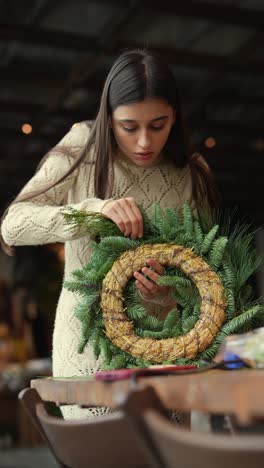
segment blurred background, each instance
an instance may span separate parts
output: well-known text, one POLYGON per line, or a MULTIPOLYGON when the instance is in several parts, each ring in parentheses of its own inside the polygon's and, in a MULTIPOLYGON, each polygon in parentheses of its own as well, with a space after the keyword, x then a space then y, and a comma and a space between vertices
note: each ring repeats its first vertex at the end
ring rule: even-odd
MULTIPOLYGON (((124 49, 130 47, 148 47, 160 52, 170 65, 176 77, 183 101, 185 113, 196 146, 214 170, 223 199, 223 208, 238 208, 239 217, 247 216, 257 230, 256 245, 260 253, 264 251, 262 182, 264 165, 264 0, 187 0, 181 1, 129 0, 1 0, 0 5, 0 203, 1 215, 24 184, 33 174, 42 156, 78 121, 93 119, 96 114, 105 77, 115 57, 124 49)), ((20 247, 12 258, 0 253, 0 323, 0 358, 2 352, 2 393, 11 398, 12 417, 6 416, 0 424, 0 446, 13 446, 26 443, 19 431, 18 414, 12 395, 34 371, 50 372, 51 339, 55 308, 62 281, 63 261, 63 246, 58 244, 44 247, 20 247), (19 366, 7 373, 7 362, 23 363, 24 374, 19 366), (11 353, 8 338, 12 329, 13 349, 11 353)), ((256 282, 259 293, 264 293, 261 272, 256 282)), ((7 405, 2 397, 0 410, 7 405)))

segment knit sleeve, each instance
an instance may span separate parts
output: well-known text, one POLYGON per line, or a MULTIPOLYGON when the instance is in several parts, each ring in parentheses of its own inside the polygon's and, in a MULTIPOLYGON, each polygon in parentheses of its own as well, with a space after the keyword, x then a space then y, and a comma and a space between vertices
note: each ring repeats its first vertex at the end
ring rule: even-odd
MULTIPOLYGON (((72 173, 54 187, 50 189, 46 192, 26 201, 22 201, 11 205, 3 221, 1 229, 3 238, 6 243, 11 246, 28 245, 37 245, 55 242, 63 242, 74 239, 81 238, 84 234, 80 228, 71 229, 66 225, 63 213, 67 207, 96 212, 100 212, 107 201, 95 198, 85 199, 79 203, 73 204, 63 204, 69 190, 75 183, 78 183, 78 167, 72 173)), ((75 125, 71 129, 49 154, 46 160, 38 171, 22 190, 20 195, 32 192, 56 181, 60 179, 72 165, 75 159, 80 153, 88 140, 89 132, 87 125, 83 122, 75 125)))

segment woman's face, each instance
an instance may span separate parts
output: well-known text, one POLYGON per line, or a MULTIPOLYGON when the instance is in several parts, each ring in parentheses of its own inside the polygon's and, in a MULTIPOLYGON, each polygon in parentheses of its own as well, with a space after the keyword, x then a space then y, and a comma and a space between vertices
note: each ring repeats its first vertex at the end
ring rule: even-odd
POLYGON ((169 104, 162 100, 158 99, 152 99, 148 98, 141 102, 126 105, 122 105, 115 109, 112 115, 111 124, 117 144, 122 154, 138 166, 145 167, 149 167, 155 164, 159 159, 166 142, 175 119, 173 108, 169 104))

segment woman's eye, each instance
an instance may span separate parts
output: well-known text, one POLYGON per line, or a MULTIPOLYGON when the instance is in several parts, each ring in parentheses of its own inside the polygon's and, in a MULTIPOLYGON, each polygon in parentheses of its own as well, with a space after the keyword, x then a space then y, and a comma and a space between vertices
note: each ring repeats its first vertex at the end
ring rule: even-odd
POLYGON ((131 128, 123 127, 123 129, 127 132, 133 132, 137 129, 135 128, 131 128))
POLYGON ((162 130, 164 126, 154 127, 155 126, 151 127, 152 130, 157 131, 162 130))
MULTIPOLYGON (((163 125, 161 126, 152 126, 151 125, 150 130, 157 131, 161 130, 165 127, 163 125)), ((127 132, 133 132, 137 130, 137 128, 131 128, 123 127, 123 129, 127 132)))

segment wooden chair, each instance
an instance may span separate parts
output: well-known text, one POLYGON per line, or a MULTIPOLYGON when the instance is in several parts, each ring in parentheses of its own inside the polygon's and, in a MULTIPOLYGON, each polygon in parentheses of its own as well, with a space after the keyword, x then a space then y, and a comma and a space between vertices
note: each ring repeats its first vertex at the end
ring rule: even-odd
POLYGON ((119 411, 103 416, 92 419, 72 420, 65 420, 61 418, 53 416, 48 412, 47 405, 40 397, 36 390, 27 388, 21 391, 19 395, 19 399, 26 410, 30 415, 33 422, 39 430, 55 457, 61 467, 68 468, 96 468, 107 468, 112 467, 119 468, 132 467, 145 468, 149 466, 144 456, 144 452, 138 444, 134 437, 134 433, 123 412, 119 411))
POLYGON ((140 390, 136 390, 125 399, 123 407, 135 432, 135 435, 145 451, 145 455, 152 467, 159 468, 258 468, 264 465, 264 435, 244 435, 240 434, 230 435, 193 432, 171 422, 162 404, 153 388, 149 387, 140 390))

